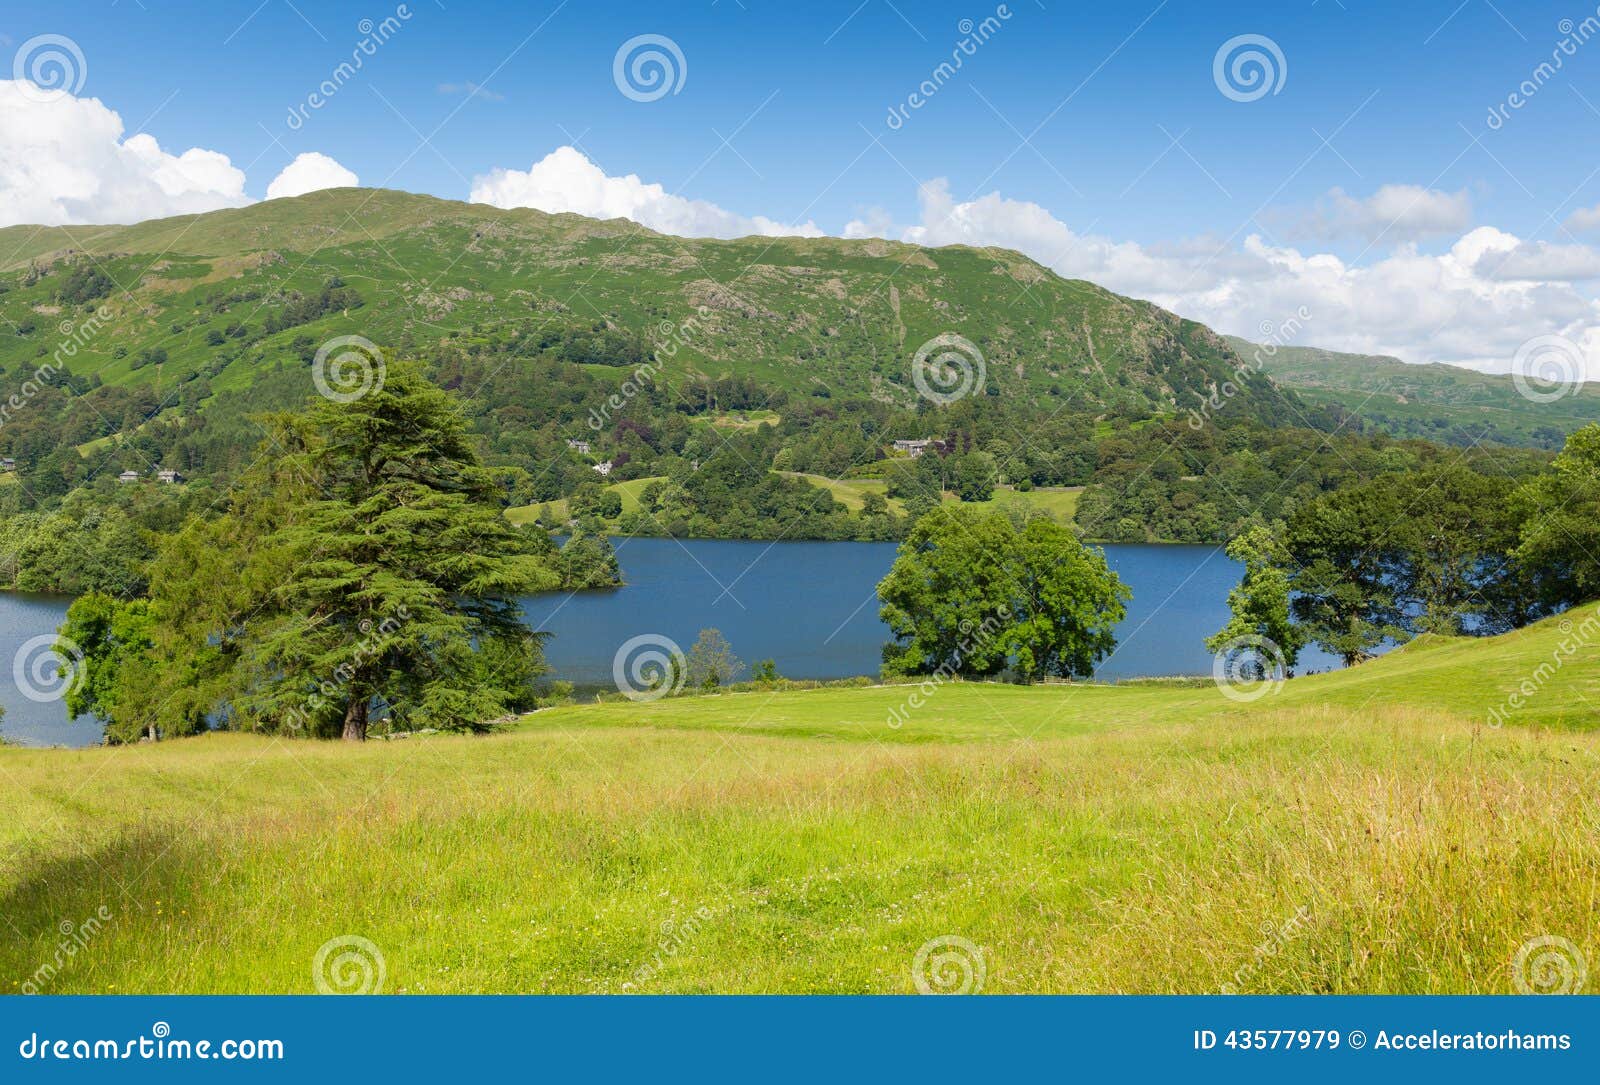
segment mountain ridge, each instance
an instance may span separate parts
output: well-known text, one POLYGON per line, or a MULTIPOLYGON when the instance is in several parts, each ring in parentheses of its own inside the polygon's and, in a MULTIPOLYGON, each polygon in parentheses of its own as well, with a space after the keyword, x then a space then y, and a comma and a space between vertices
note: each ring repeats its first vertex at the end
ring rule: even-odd
POLYGON ((1409 363, 1390 355, 1364 355, 1293 345, 1265 346, 1229 335, 1230 346, 1252 361, 1258 357, 1265 372, 1311 404, 1360 416, 1368 424, 1398 437, 1421 437, 1464 446, 1485 441, 1558 450, 1569 432, 1600 419, 1600 390, 1592 385, 1579 385, 1553 398, 1530 399, 1521 394, 1510 374, 1489 374, 1443 363, 1409 363))
MULTIPOLYGON (((387 346, 488 340, 534 326, 608 327, 635 337, 647 355, 662 328, 699 315, 704 325, 667 367, 705 377, 743 376, 791 390, 841 392, 915 403, 910 367, 918 346, 947 333, 969 339, 984 356, 988 391, 1080 397, 1091 408, 1173 415, 1198 406, 1240 367, 1238 356, 1212 329, 1082 280, 1065 279, 1014 250, 957 245, 932 248, 892 240, 747 236, 739 239, 678 238, 633 223, 453 201, 385 189, 335 189, 235 208, 119 226, 9 227, 1 231, 0 313, 14 334, 0 333, 0 366, 48 352, 53 339, 37 316, 60 317, 58 274, 78 264, 92 264, 116 285, 102 298, 119 347, 159 359, 157 372, 141 375, 98 341, 87 343, 66 368, 113 384, 201 376, 222 387, 247 384, 249 366, 282 356, 295 335, 359 334, 387 346), (346 282, 366 304, 270 332, 255 322, 336 280, 346 282)), ((1282 396, 1269 380, 1258 378, 1240 395, 1238 411, 1278 416, 1282 396)), ((578 358, 581 363, 616 364, 617 358, 578 358)))

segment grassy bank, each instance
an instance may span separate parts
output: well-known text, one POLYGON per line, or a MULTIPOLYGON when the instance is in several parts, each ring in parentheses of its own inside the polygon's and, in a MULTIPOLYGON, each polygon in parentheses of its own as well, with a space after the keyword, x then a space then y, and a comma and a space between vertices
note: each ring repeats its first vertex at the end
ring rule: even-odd
POLYGON ((62 924, 112 914, 46 985, 48 991, 310 991, 316 950, 336 935, 362 935, 383 953, 387 991, 911 991, 915 952, 933 937, 958 934, 981 947, 989 991, 1509 991, 1516 949, 1533 936, 1561 935, 1596 960, 1600 887, 1600 663, 1587 647, 1547 671, 1507 727, 1487 726, 1488 713, 1575 635, 1553 621, 1495 641, 1428 641, 1349 672, 1298 679, 1253 704, 1237 704, 1210 688, 943 685, 894 728, 885 722, 914 692, 906 687, 745 694, 547 710, 492 738, 437 737, 354 747, 228 735, 116 750, 1 750, 0 906, 9 921, 0 970, 16 990, 57 954, 62 924))

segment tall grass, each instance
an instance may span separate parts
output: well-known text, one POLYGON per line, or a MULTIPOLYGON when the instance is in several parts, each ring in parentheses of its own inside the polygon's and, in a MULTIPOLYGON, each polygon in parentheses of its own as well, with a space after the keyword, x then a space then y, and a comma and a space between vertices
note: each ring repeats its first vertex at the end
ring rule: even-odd
MULTIPOLYGON (((362 935, 383 954, 386 991, 911 992, 915 952, 933 937, 958 934, 982 948, 986 992, 1476 992, 1513 990, 1517 949, 1535 936, 1560 935, 1600 965, 1600 740, 1563 707, 1556 726, 1487 728, 1479 712, 1433 695, 1442 658, 1485 707, 1504 657, 1543 652, 1550 629, 1529 639, 1442 646, 1347 675, 1301 680, 1250 706, 1202 689, 942 686, 902 729, 885 725, 904 687, 745 694, 538 712, 516 733, 348 746, 225 735, 116 750, 0 750, 0 913, 7 917, 0 976, 15 991, 55 957, 63 923, 77 924, 103 906, 113 915, 41 988, 50 991, 312 991, 316 950, 336 935, 362 935)), ((1589 658, 1547 688, 1554 704, 1595 676, 1589 658)))

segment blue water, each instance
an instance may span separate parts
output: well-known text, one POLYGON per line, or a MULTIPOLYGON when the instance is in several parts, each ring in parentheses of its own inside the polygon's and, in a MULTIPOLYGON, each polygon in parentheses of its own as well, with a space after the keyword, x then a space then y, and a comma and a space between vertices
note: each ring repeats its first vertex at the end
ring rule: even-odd
MULTIPOLYGON (((892 564, 896 548, 893 543, 759 542, 619 538, 614 541, 627 586, 613 591, 545 594, 526 598, 523 606, 530 626, 552 633, 545 650, 555 676, 585 688, 613 688, 612 666, 619 648, 631 638, 648 634, 666 637, 687 652, 701 629, 717 627, 746 665, 771 657, 782 675, 793 678, 832 678, 878 674, 887 629, 879 620, 875 586, 892 564)), ((1119 646, 1096 672, 1100 678, 1210 674, 1212 659, 1202 642, 1227 620, 1226 596, 1242 570, 1216 546, 1117 545, 1105 547, 1109 562, 1134 593, 1125 621, 1118 627, 1119 646)), ((67 599, 0 594, 0 736, 26 744, 86 745, 99 741, 100 727, 92 718, 69 723, 61 702, 29 699, 13 675, 13 659, 29 638, 52 632, 64 617, 67 599)), ((1312 648, 1302 653, 1299 673, 1328 669, 1337 662, 1312 648)))
POLYGON ((0 707, 5 711, 0 720, 0 734, 6 741, 32 745, 84 746, 99 743, 103 732, 99 721, 89 716, 71 722, 59 697, 59 683, 47 674, 60 657, 49 657, 47 649, 32 641, 53 633, 65 617, 69 598, 0 592, 0 707), (45 682, 35 678, 40 673, 47 675, 45 682))
MULTIPOLYGON (((556 675, 584 687, 612 687, 612 662, 621 644, 643 634, 661 634, 687 651, 702 628, 718 628, 745 664, 772 657, 780 674, 793 678, 830 678, 877 674, 888 629, 879 619, 875 587, 894 561, 895 543, 692 541, 640 538, 614 540, 628 586, 612 592, 541 595, 524 602, 529 625, 554 633, 545 650, 556 675)), ((1096 671, 1100 678, 1209 674, 1213 662, 1202 641, 1227 620, 1226 597, 1243 570, 1216 546, 1117 545, 1105 547, 1109 563, 1134 593, 1125 619, 1118 627, 1119 648, 1096 671)), ((1300 671, 1326 669, 1336 662, 1313 648, 1302 654, 1300 671)))

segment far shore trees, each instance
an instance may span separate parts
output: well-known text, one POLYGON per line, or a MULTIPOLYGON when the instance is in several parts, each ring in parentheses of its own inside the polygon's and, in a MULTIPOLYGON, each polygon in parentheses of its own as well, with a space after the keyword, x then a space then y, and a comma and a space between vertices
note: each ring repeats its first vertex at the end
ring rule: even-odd
POLYGON ((1083 546, 1068 528, 1046 517, 1029 518, 1020 528, 1003 512, 983 513, 958 507, 940 507, 918 519, 878 592, 883 604, 881 615, 896 638, 884 648, 884 672, 895 675, 949 673, 982 678, 1010 670, 1029 681, 1050 677, 1086 677, 1115 646, 1114 629, 1124 616, 1130 593, 1097 550, 1083 546))
POLYGON ((707 628, 700 631, 684 662, 686 680, 690 688, 710 692, 733 683, 745 665, 734 654, 731 646, 719 629, 707 628))

